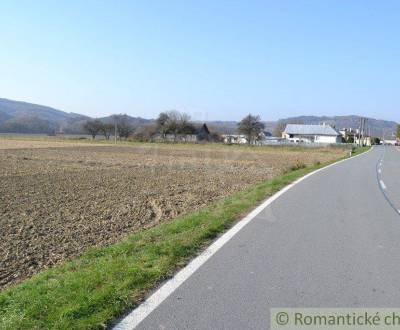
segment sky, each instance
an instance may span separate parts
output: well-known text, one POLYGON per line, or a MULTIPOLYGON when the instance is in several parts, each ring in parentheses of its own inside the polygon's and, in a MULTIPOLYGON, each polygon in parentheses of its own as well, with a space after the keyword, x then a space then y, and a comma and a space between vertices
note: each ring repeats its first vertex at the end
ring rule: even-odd
POLYGON ((220 1, 216 0, 156 1, 89 0, 49 1, 0 0, 0 97, 47 105, 69 112, 74 112, 96 117, 117 113, 154 119, 159 112, 173 109, 189 113, 195 120, 238 120, 249 113, 258 114, 265 121, 300 115, 345 115, 354 114, 383 119, 400 121, 400 1, 336 0, 220 1))

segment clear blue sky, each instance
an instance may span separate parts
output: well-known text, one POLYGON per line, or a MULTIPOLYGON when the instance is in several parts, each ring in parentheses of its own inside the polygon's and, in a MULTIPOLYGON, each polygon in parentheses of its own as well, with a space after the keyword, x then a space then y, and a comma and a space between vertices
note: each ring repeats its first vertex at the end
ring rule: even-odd
POLYGON ((150 118, 164 110, 175 109, 188 112, 198 120, 237 120, 249 112, 261 115, 263 121, 298 115, 335 115, 356 114, 400 121, 400 1, 359 1, 353 0, 277 1, 166 1, 80 1, 10 1, 0 1, 0 97, 26 101, 52 106, 67 111, 97 116, 119 113, 150 118))

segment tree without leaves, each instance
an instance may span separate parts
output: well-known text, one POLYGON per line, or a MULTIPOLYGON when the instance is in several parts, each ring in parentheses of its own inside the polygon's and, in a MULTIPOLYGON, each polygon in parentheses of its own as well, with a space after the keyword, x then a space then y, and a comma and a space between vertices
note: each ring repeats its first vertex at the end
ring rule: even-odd
POLYGON ((162 136, 165 140, 166 135, 170 134, 174 135, 174 140, 175 142, 178 134, 187 135, 195 134, 196 130, 195 126, 193 124, 190 120, 190 115, 174 110, 169 111, 160 113, 156 121, 157 130, 162 136))
POLYGON ((151 141, 153 136, 156 134, 157 130, 157 124, 152 123, 152 124, 145 125, 140 127, 136 129, 133 135, 133 138, 136 140, 143 142, 151 141))
POLYGON ((193 124, 193 123, 190 122, 190 117, 188 114, 184 113, 180 113, 178 124, 178 130, 179 134, 189 135, 195 133, 196 129, 193 124))
POLYGON ((111 133, 114 131, 114 126, 115 125, 111 124, 102 123, 100 130, 104 136, 106 140, 109 140, 110 138, 111 133))
POLYGON ((181 114, 177 111, 173 110, 167 112, 168 118, 167 122, 166 123, 167 128, 167 132, 174 135, 174 142, 176 139, 177 134, 179 134, 179 123, 181 114))
POLYGON ((279 120, 273 132, 273 136, 280 137, 281 137, 285 129, 288 124, 298 124, 303 125, 304 123, 304 121, 299 119, 293 119, 291 120, 279 120))
POLYGON ((119 121, 117 124, 117 129, 119 137, 122 138, 126 139, 132 134, 134 130, 133 128, 128 122, 124 121, 119 121))
POLYGON ((257 140, 259 137, 265 126, 261 121, 260 116, 254 116, 250 114, 249 114, 238 123, 238 129, 239 133, 245 135, 249 144, 250 144, 257 140))
POLYGON ((273 131, 273 136, 277 137, 281 137, 283 132, 284 131, 286 127, 286 123, 284 121, 280 120, 279 120, 273 131))
POLYGON ((179 112, 180 111, 172 110, 171 111, 165 112, 160 113, 160 114, 156 121, 158 131, 162 134, 163 138, 165 139, 166 134, 173 134, 175 142, 178 134, 189 135, 194 134, 196 130, 194 126, 190 121, 190 117, 188 114, 179 112))
POLYGON ((99 132, 100 131, 103 124, 101 121, 97 120, 89 120, 85 123, 84 128, 92 137, 92 139, 95 139, 96 136, 99 132))
POLYGON ((161 112, 156 120, 156 123, 157 131, 159 131, 165 141, 165 137, 168 132, 168 123, 169 117, 168 113, 164 112, 161 112))
POLYGON ((117 135, 121 138, 127 139, 134 131, 134 127, 130 124, 129 117, 125 114, 118 114, 120 115, 115 115, 113 116, 114 122, 114 126, 113 124, 114 128, 116 123, 117 129, 117 135))

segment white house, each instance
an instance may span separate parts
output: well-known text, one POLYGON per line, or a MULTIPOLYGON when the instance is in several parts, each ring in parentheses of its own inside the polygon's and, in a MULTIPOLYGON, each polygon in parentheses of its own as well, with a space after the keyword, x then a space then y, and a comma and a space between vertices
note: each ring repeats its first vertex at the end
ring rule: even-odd
POLYGON ((332 144, 341 143, 342 141, 341 134, 329 125, 326 124, 318 125, 288 124, 282 134, 283 138, 291 142, 300 143, 311 143, 332 144))
POLYGON ((398 140, 394 139, 384 139, 381 143, 385 145, 398 145, 398 140))

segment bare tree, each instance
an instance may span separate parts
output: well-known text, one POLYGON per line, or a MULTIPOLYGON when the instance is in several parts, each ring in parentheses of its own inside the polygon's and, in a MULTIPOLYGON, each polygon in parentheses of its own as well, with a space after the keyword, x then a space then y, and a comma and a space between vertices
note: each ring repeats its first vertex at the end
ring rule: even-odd
POLYGON ((250 114, 249 114, 241 120, 238 124, 238 132, 246 136, 247 142, 250 144, 256 141, 259 137, 265 126, 261 121, 260 116, 254 116, 250 114))
POLYGON ((157 130, 162 136, 165 141, 165 139, 167 134, 172 134, 174 137, 174 141, 176 141, 178 134, 186 135, 195 134, 196 129, 191 121, 190 115, 174 110, 169 111, 160 113, 156 121, 157 130))
POLYGON ((167 125, 167 132, 174 135, 174 141, 176 141, 177 134, 179 134, 180 122, 181 115, 180 112, 173 110, 167 112, 168 118, 166 125, 167 125))
POLYGON ((140 127, 136 129, 133 135, 133 137, 134 139, 142 142, 151 141, 152 138, 156 133, 158 129, 157 126, 158 125, 153 123, 151 124, 145 125, 140 127))
POLYGON ((196 130, 195 126, 194 125, 190 120, 191 119, 189 115, 185 113, 180 113, 180 116, 178 124, 178 130, 179 134, 181 134, 185 136, 185 138, 186 140, 186 136, 189 135, 195 134, 196 130))
POLYGON ((104 136, 106 140, 109 140, 112 132, 114 131, 114 125, 112 124, 102 123, 100 130, 104 136))
POLYGON ((281 137, 283 132, 284 131, 286 127, 286 123, 284 121, 280 120, 279 120, 273 131, 273 136, 277 137, 281 137))
POLYGON ((287 120, 279 120, 276 126, 273 131, 273 135, 277 137, 281 137, 283 132, 288 124, 304 124, 304 121, 299 119, 291 119, 287 120))
POLYGON ((126 121, 119 121, 117 124, 117 128, 120 139, 121 138, 127 139, 133 132, 134 130, 132 126, 126 121))
POLYGON ((101 129, 102 125, 103 125, 101 121, 97 120, 89 120, 84 124, 84 128, 92 137, 92 139, 94 139, 101 129))
POLYGON ((165 140, 166 135, 168 132, 168 124, 169 116, 167 112, 161 112, 156 120, 156 125, 157 129, 160 133, 162 136, 163 140, 165 140))
POLYGON ((131 124, 129 118, 130 117, 125 114, 118 114, 120 115, 115 115, 113 116, 114 120, 113 130, 115 130, 117 135, 121 138, 127 139, 134 131, 134 127, 131 124))

